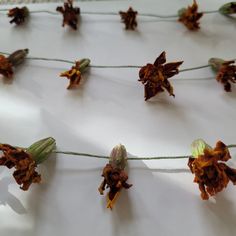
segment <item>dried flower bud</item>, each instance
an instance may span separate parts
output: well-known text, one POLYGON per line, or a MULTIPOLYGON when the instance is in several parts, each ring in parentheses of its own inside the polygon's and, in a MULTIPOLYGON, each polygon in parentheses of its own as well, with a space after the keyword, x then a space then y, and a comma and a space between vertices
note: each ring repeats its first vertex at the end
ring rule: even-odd
POLYGON ((217 73, 216 78, 216 80, 222 84, 223 84, 225 92, 231 92, 231 83, 235 84, 236 82, 236 65, 234 64, 235 62, 234 60, 228 61, 224 61, 223 59, 215 58, 211 58, 208 62, 212 69, 217 73))
POLYGON ((109 164, 113 165, 112 166, 112 167, 122 169, 120 170, 124 170, 126 166, 127 162, 127 154, 126 149, 124 145, 118 144, 120 145, 115 146, 112 150, 111 155, 110 153, 109 164))
POLYGON ((235 14, 236 12, 236 2, 230 2, 225 4, 219 8, 219 12, 224 15, 235 14))
POLYGON ((226 163, 231 157, 229 151, 227 147, 223 142, 219 141, 216 144, 215 148, 212 148, 208 145, 202 140, 196 140, 192 146, 192 150, 194 157, 190 157, 189 160, 188 165, 191 171, 195 175, 194 182, 197 183, 201 192, 201 198, 204 200, 208 200, 210 196, 213 196, 220 192, 225 188, 226 188, 230 180, 235 186, 236 182, 236 169, 229 167, 226 163))
POLYGON ((59 5, 56 9, 56 11, 60 12, 63 16, 63 21, 62 26, 64 27, 66 25, 70 26, 72 29, 77 30, 78 19, 78 15, 80 15, 80 8, 76 7, 73 7, 73 0, 68 0, 64 3, 64 7, 60 6, 59 5))
POLYGON ((34 160, 36 164, 36 165, 41 163, 46 160, 55 148, 56 146, 56 142, 54 138, 50 137, 43 139, 38 141, 34 143, 28 148, 26 150, 27 153, 31 154, 31 155, 34 160))
POLYGON ((193 2, 192 6, 188 6, 188 8, 183 8, 178 11, 179 18, 179 22, 181 22, 190 30, 197 30, 201 27, 198 25, 200 25, 199 21, 200 19, 203 15, 203 13, 199 13, 198 10, 198 5, 196 1, 197 0, 193 0, 193 2))
POLYGON ((109 188, 109 192, 107 195, 107 208, 108 208, 112 209, 122 189, 123 188, 127 189, 131 187, 132 185, 127 183, 128 177, 127 173, 124 170, 127 160, 127 155, 125 147, 122 145, 116 145, 118 146, 114 147, 111 153, 109 160, 109 164, 106 165, 103 170, 102 177, 104 178, 101 184, 98 189, 98 190, 102 196, 106 188, 109 188))
POLYGON ((11 24, 14 23, 17 25, 19 25, 25 22, 25 19, 29 16, 29 12, 28 8, 24 6, 25 7, 19 8, 17 7, 9 10, 8 15, 8 17, 14 18, 10 21, 11 24))
POLYGON ((128 30, 135 30, 135 28, 136 28, 138 24, 137 25, 136 17, 138 13, 138 12, 133 10, 132 7, 128 7, 130 8, 125 12, 121 11, 119 13, 121 17, 122 22, 125 24, 125 29, 128 30))
POLYGON ((7 58, 10 63, 14 66, 21 64, 24 60, 28 54, 29 53, 29 49, 21 49, 23 50, 18 50, 9 55, 8 58, 7 58))
POLYGON ((60 74, 61 77, 65 77, 70 80, 70 82, 67 88, 68 89, 73 89, 78 87, 82 78, 82 72, 84 72, 88 67, 90 63, 90 59, 83 59, 79 61, 74 62, 76 63, 75 64, 71 69, 60 74))

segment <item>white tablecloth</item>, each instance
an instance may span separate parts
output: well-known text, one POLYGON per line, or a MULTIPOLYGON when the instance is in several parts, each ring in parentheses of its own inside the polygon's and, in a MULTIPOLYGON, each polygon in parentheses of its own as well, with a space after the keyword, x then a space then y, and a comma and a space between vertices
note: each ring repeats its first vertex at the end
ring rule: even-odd
MULTIPOLYGON (((66 90, 67 80, 58 76, 61 72, 70 68, 68 64, 45 62, 28 61, 15 71, 15 78, 13 84, 6 84, 0 79, 0 124, 1 142, 9 143, 13 145, 26 146, 39 139, 52 135, 57 141, 57 149, 86 152, 107 155, 116 144, 121 143, 125 145, 129 153, 136 156, 173 155, 190 154, 190 143, 197 138, 202 138, 212 145, 219 139, 227 144, 236 143, 235 126, 236 111, 235 107, 236 89, 234 85, 231 93, 226 93, 221 85, 215 81, 214 75, 209 68, 180 74, 171 80, 175 90, 176 98, 169 97, 165 92, 148 102, 144 101, 142 84, 138 82, 138 69, 92 69, 86 74, 83 86, 74 92, 66 90)), ((197 184, 193 184, 193 177, 186 165, 186 160, 174 160, 143 162, 139 161, 129 163, 129 182, 134 185, 129 191, 123 191, 113 211, 106 209, 104 196, 100 196, 97 189, 102 179, 100 175, 106 161, 89 158, 54 155, 39 168, 43 179, 42 185, 35 185, 27 192, 21 191, 14 181, 8 169, 0 167, 0 236, 50 236, 101 235, 105 236, 132 235, 138 236, 151 235, 231 236, 236 234, 236 188, 230 183, 225 191, 208 201, 201 201, 197 184)), ((125 31, 118 16, 83 15, 77 32, 61 27, 62 17, 36 13, 25 26, 16 27, 9 24, 9 18, 0 14, 0 51, 12 51, 22 48, 30 48, 30 56, 61 58, 74 60, 88 56, 95 65, 114 65, 125 64, 144 65, 148 62, 153 62, 162 51, 167 51, 167 61, 184 60, 183 68, 205 65, 210 57, 235 58, 236 52, 235 44, 236 30, 235 21, 218 14, 205 15, 201 20, 201 30, 197 32, 189 32, 181 23, 164 21, 154 22, 149 18, 139 17, 137 31, 125 31)), ((81 11, 113 11, 126 10, 130 5, 139 12, 148 13, 173 14, 180 8, 192 2, 185 0, 174 1, 170 0, 132 0, 134 1, 94 2, 80 2, 81 11)), ((220 0, 199 0, 200 10, 215 10, 226 1, 220 0)), ((30 9, 54 9, 58 4, 29 5, 30 9)), ((231 160, 230 165, 235 167, 235 161, 231 160)), ((236 158, 234 149, 231 155, 236 158)))

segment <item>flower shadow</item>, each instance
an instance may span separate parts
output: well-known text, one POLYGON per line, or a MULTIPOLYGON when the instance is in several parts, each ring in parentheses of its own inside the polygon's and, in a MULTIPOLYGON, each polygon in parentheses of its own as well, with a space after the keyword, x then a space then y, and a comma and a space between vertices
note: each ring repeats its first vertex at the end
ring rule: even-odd
POLYGON ((0 205, 7 205, 16 213, 22 215, 22 214, 26 214, 27 212, 25 208, 19 199, 11 193, 9 192, 9 188, 8 190, 10 184, 14 183, 14 180, 10 177, 3 177, 0 181, 0 205))
MULTIPOLYGON (((236 230, 235 229, 236 219, 236 215, 235 208, 232 206, 234 205, 232 201, 228 199, 224 193, 220 193, 215 198, 216 202, 212 202, 208 201, 203 206, 204 208, 206 207, 209 211, 212 217, 208 217, 207 218, 205 214, 203 214, 206 218, 205 222, 210 223, 215 232, 214 236, 221 236, 223 231, 224 231, 224 235, 235 235, 236 230)), ((205 213, 205 209, 204 210, 205 213)))

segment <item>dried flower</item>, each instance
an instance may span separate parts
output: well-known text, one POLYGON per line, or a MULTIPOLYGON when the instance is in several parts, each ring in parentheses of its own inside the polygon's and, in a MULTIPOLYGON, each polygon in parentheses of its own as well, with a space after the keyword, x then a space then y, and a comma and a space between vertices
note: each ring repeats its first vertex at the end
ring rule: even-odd
POLYGON ((70 82, 68 86, 67 89, 72 89, 77 88, 80 83, 80 82, 82 78, 82 72, 89 66, 90 62, 90 60, 88 59, 83 59, 79 61, 74 62, 76 63, 75 64, 71 69, 60 74, 61 77, 68 77, 66 78, 70 80, 70 82))
POLYGON ((201 198, 204 200, 208 200, 209 196, 213 196, 220 192, 225 188, 226 188, 230 180, 235 186, 236 182, 236 169, 232 169, 223 162, 227 162, 231 157, 229 151, 227 147, 223 142, 219 141, 216 144, 216 146, 213 150, 208 144, 204 145, 205 142, 202 140, 195 141, 195 146, 198 146, 198 143, 201 143, 202 147, 196 152, 194 156, 189 158, 188 166, 193 174, 195 174, 194 183, 198 183, 201 194, 201 198))
POLYGON ((230 2, 225 4, 219 8, 219 12, 224 15, 226 15, 235 14, 236 12, 236 2, 230 2))
POLYGON ((224 90, 227 92, 231 92, 231 83, 236 83, 236 65, 233 63, 235 62, 234 60, 228 61, 224 61, 223 59, 217 58, 212 58, 209 60, 209 64, 213 70, 217 72, 216 79, 216 80, 224 85, 224 90))
POLYGON ((236 83, 236 65, 234 65, 234 61, 227 61, 223 63, 216 77, 216 80, 224 85, 224 90, 227 92, 231 92, 231 86, 230 82, 235 83, 236 83))
POLYGON ((19 25, 25 22, 26 19, 29 15, 29 11, 27 7, 23 7, 21 8, 15 7, 17 8, 10 9, 8 13, 8 17, 14 18, 10 21, 11 24, 14 23, 17 25, 19 25))
POLYGON ((128 180, 128 176, 126 172, 124 170, 126 163, 127 159, 127 155, 125 147, 122 145, 116 145, 118 146, 114 147, 111 153, 110 158, 109 164, 106 165, 103 170, 102 177, 104 177, 104 179, 98 189, 101 195, 102 195, 105 190, 105 188, 109 188, 109 192, 107 196, 107 208, 108 208, 112 209, 122 189, 123 188, 127 189, 131 187, 132 185, 125 182, 128 180))
POLYGON ((58 7, 55 9, 63 15, 63 21, 62 26, 64 27, 66 25, 70 26, 72 29, 77 30, 78 18, 79 13, 80 15, 80 8, 76 7, 74 9, 73 4, 73 0, 66 0, 68 1, 64 3, 64 7, 58 7))
POLYGON ((7 78, 12 78, 13 74, 13 67, 12 65, 6 57, 2 55, 0 55, 0 75, 1 75, 7 78))
POLYGON ((203 15, 203 13, 199 13, 198 10, 198 6, 196 2, 196 0, 193 0, 193 6, 188 6, 187 10, 186 8, 180 9, 178 15, 179 13, 179 21, 183 23, 189 30, 198 30, 200 28, 199 23, 200 25, 199 20, 203 15))
POLYGON ((33 183, 41 183, 41 177, 36 170, 37 165, 43 161, 40 158, 43 158, 44 161, 55 147, 55 140, 52 138, 49 138, 38 141, 29 148, 30 151, 19 148, 6 144, 0 144, 0 151, 2 152, 2 156, 0 156, 0 165, 5 166, 10 169, 14 167, 15 171, 13 172, 13 176, 18 184, 19 184, 21 189, 25 191, 29 189, 30 185, 33 183))
POLYGON ((138 13, 138 12, 133 10, 132 7, 128 7, 130 8, 127 11, 127 12, 120 11, 119 13, 121 17, 122 22, 125 24, 125 29, 127 30, 131 29, 129 30, 134 30, 137 26, 136 16, 138 13))
POLYGON ((28 49, 24 49, 22 50, 18 50, 9 55, 7 58, 3 55, 0 55, 0 75, 2 75, 7 78, 12 78, 13 74, 14 74, 13 70, 13 66, 16 66, 22 63, 27 55, 29 51, 28 49))
POLYGON ((170 96, 175 96, 173 92, 173 88, 168 80, 168 78, 170 78, 175 75, 179 73, 178 67, 184 62, 182 61, 178 62, 166 63, 166 53, 162 52, 153 64, 148 63, 147 65, 142 67, 139 72, 140 81, 144 84, 145 92, 145 100, 147 100, 153 97, 157 94, 164 91, 165 88, 168 92, 170 96))

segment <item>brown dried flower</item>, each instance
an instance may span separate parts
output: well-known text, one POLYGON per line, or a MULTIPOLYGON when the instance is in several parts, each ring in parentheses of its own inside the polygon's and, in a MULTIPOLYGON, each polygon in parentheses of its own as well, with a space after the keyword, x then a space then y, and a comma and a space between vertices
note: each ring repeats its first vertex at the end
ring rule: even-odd
POLYGON ((104 177, 104 179, 99 188, 100 195, 101 193, 102 195, 105 189, 105 188, 109 188, 108 199, 107 208, 108 208, 112 209, 117 199, 122 188, 129 189, 132 185, 125 182, 128 180, 128 176, 125 171, 118 168, 113 167, 111 164, 107 164, 104 168, 103 170, 102 177, 104 177))
POLYGON ((64 3, 64 7, 58 7, 55 9, 63 15, 63 21, 62 26, 64 27, 66 25, 70 26, 72 29, 77 30, 78 18, 79 13, 80 15, 80 8, 76 7, 74 9, 73 4, 73 0, 66 0, 68 1, 64 3))
POLYGON ((35 161, 34 160, 31 155, 22 149, 13 147, 7 144, 1 144, 0 146, 0 150, 3 154, 0 158, 0 165, 4 165, 10 169, 14 167, 16 169, 13 174, 13 176, 18 184, 19 184, 21 189, 25 191, 29 188, 32 183, 40 183, 41 179, 41 176, 35 171, 36 165, 35 161))
POLYGON ((14 24, 19 25, 25 22, 25 20, 29 15, 29 11, 27 7, 23 7, 21 8, 15 7, 17 8, 10 9, 8 13, 8 17, 14 18, 9 22, 12 23, 16 23, 14 24))
POLYGON ((114 147, 111 153, 109 160, 109 164, 106 165, 103 170, 102 177, 104 177, 104 179, 98 189, 101 195, 103 195, 105 188, 109 188, 109 192, 107 196, 107 208, 108 208, 112 209, 122 189, 123 188, 127 189, 131 187, 132 185, 125 182, 128 180, 128 176, 124 169, 126 165, 127 157, 126 148, 122 145, 116 145, 118 146, 114 147))
POLYGON ((5 56, 1 55, 0 56, 0 75, 2 75, 7 78, 12 78, 13 74, 13 68, 12 64, 5 56))
POLYGON ((196 0, 193 0, 193 4, 192 6, 188 6, 188 9, 184 8, 179 11, 179 21, 183 23, 189 30, 198 30, 200 28, 199 23, 200 25, 199 20, 203 15, 203 13, 199 13, 198 10, 198 6, 196 2, 196 0))
POLYGON ((220 192, 226 187, 230 180, 234 184, 236 184, 236 169, 232 169, 223 162, 227 162, 231 157, 228 149, 226 145, 222 142, 218 141, 215 148, 213 149, 206 147, 200 155, 196 158, 189 157, 188 165, 192 173, 195 174, 194 182, 198 183, 201 194, 201 198, 204 200, 208 200, 209 196, 213 196, 220 192))
POLYGON ((179 73, 178 67, 184 62, 182 61, 178 62, 166 63, 166 53, 164 52, 163 51, 153 64, 148 63, 147 65, 142 67, 139 72, 140 81, 144 84, 145 92, 145 100, 147 100, 153 97, 157 94, 164 91, 165 88, 168 92, 170 96, 175 96, 173 92, 173 88, 168 80, 168 78, 170 78, 175 75, 179 73))
POLYGON ((78 87, 78 86, 80 82, 82 77, 81 74, 80 67, 80 63, 81 62, 77 61, 76 60, 75 65, 74 67, 73 65, 71 69, 60 74, 61 77, 68 77, 66 78, 70 80, 70 82, 68 86, 67 89, 72 89, 78 87))
POLYGON ((127 12, 120 11, 119 13, 121 17, 122 22, 125 24, 125 29, 127 30, 131 29, 129 30, 134 30, 137 26, 136 15, 137 17, 138 12, 133 10, 132 7, 128 7, 130 8, 127 11, 127 12))
POLYGON ((235 83, 236 83, 236 65, 234 63, 235 61, 233 60, 231 61, 227 61, 223 62, 216 76, 216 80, 224 85, 224 90, 227 92, 231 92, 231 86, 230 82, 235 83))

